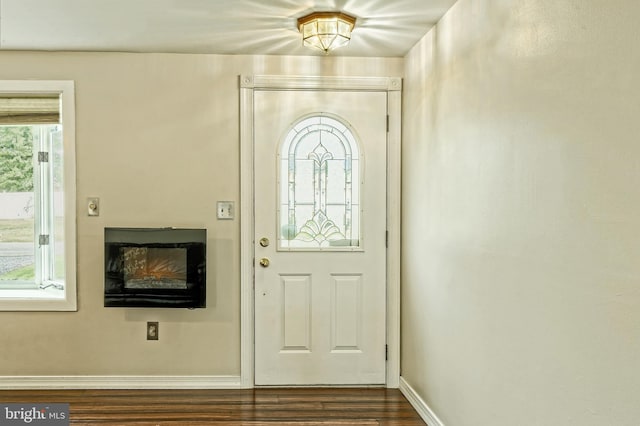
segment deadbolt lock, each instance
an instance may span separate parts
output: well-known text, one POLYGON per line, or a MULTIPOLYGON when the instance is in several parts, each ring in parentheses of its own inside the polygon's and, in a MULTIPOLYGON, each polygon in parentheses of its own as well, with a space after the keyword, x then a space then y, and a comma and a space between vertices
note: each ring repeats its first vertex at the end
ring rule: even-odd
POLYGON ((270 243, 269 239, 265 237, 264 237, 259 240, 260 247, 268 247, 270 243))

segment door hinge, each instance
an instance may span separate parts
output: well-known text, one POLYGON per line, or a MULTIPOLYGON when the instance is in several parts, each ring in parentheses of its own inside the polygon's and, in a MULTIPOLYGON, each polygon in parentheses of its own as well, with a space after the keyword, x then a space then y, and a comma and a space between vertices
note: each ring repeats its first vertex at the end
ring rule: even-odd
POLYGON ((386 343, 385 348, 385 360, 388 361, 388 346, 386 343))
POLYGON ((388 114, 386 117, 386 131, 389 132, 390 122, 390 117, 388 114))
POLYGON ((389 231, 387 231, 389 230, 385 231, 385 247, 388 248, 389 238, 389 231))
POLYGON ((45 234, 41 234, 40 236, 39 234, 39 244, 40 246, 49 245, 49 235, 45 234))
POLYGON ((41 151, 39 152, 38 153, 38 162, 41 163, 45 162, 49 162, 49 154, 50 153, 41 151))

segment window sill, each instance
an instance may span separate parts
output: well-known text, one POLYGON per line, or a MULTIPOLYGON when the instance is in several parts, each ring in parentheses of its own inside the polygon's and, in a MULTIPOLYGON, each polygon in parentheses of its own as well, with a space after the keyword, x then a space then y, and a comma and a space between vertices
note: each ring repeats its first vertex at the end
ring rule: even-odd
POLYGON ((37 289, 0 289, 0 311, 77 311, 77 309, 75 297, 70 297, 65 291, 50 289, 45 290, 37 289))

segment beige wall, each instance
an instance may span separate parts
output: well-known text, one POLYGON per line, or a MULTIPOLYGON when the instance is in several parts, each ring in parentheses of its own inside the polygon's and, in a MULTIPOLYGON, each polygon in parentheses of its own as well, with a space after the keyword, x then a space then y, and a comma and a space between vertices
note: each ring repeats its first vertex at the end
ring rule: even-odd
POLYGON ((240 371, 240 310, 239 221, 216 221, 215 215, 216 200, 239 200, 239 74, 347 75, 401 76, 403 59, 376 59, 309 57, 186 55, 153 54, 0 52, 0 79, 55 79, 74 80, 76 85, 78 235, 78 279, 79 311, 72 313, 22 313, 0 312, 0 375, 238 375, 240 371), (108 226, 161 226, 204 227, 208 228, 208 308, 200 310, 103 308, 103 229, 108 226), (90 196, 101 197, 100 217, 87 217, 84 202, 90 196), (160 321, 160 341, 146 341, 145 324, 149 320, 160 321))
POLYGON ((633 0, 460 0, 436 27, 406 56, 403 143, 403 223, 402 374, 446 425, 637 425, 640 418, 640 203, 640 48, 637 24, 640 2, 633 0))

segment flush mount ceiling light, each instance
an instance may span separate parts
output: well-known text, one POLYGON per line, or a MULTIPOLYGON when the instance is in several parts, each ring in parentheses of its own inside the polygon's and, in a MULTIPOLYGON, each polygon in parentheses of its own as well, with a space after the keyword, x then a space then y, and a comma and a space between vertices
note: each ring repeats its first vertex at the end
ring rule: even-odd
POLYGON ((331 50, 344 46, 350 41, 351 33, 355 24, 356 18, 339 12, 315 12, 298 19, 298 27, 303 37, 303 45, 324 51, 326 54, 331 50))

